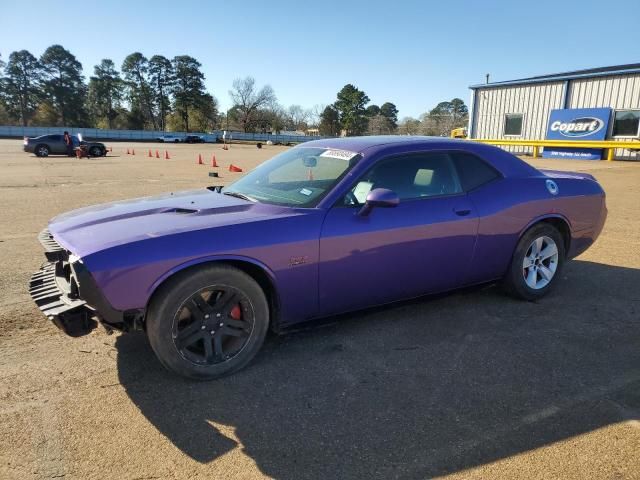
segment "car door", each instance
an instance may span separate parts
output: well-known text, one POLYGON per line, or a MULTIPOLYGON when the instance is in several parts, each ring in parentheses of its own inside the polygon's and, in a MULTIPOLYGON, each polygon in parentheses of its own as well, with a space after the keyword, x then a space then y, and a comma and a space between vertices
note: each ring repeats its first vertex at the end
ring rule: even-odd
POLYGON ((320 237, 319 298, 321 314, 328 315, 450 289, 463 284, 467 270, 472 258, 478 225, 478 218, 461 186, 452 159, 447 152, 402 154, 379 161, 359 179, 345 197, 327 213, 320 237), (396 208, 376 208, 366 217, 357 214, 368 192, 376 188, 389 188, 399 195, 400 203, 396 208))
POLYGON ((66 145, 64 144, 64 140, 62 135, 49 135, 47 138, 47 142, 51 151, 50 153, 55 154, 66 154, 66 145))

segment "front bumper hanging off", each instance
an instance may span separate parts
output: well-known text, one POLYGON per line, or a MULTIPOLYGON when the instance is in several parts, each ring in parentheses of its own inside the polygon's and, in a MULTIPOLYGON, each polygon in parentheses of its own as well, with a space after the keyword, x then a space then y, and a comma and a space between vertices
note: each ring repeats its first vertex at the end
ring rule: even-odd
MULTIPOLYGON (((53 323, 70 336, 76 337, 88 334, 97 326, 97 321, 93 317, 97 314, 81 296, 79 286, 82 281, 78 277, 77 269, 69 261, 69 254, 55 240, 48 231, 44 230, 39 236, 40 241, 45 249, 45 254, 48 261, 43 264, 40 269, 32 275, 29 286, 29 292, 33 300, 40 309, 53 323)), ((84 271, 88 277, 88 272, 84 271)))

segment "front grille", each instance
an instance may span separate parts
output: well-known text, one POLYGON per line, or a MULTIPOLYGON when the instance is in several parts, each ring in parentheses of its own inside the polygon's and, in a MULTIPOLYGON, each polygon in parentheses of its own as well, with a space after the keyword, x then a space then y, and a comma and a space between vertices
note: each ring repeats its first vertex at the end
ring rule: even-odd
POLYGON ((45 251, 45 256, 50 262, 54 262, 58 260, 66 260, 68 257, 68 252, 55 240, 51 234, 48 229, 44 229, 38 236, 38 239, 42 245, 45 251))
POLYGON ((34 273, 31 279, 29 287, 29 292, 32 298, 45 315, 49 317, 55 317, 87 304, 84 300, 70 298, 57 282, 56 264, 50 263, 43 266, 38 272, 34 273))

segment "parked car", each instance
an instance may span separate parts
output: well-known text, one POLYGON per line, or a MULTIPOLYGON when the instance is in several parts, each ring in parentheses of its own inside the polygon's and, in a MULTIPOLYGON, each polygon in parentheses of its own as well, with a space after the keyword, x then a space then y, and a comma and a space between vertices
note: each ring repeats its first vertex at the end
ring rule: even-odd
POLYGON ((59 327, 72 336, 87 334, 100 322, 109 330, 144 330, 161 364, 180 375, 201 379, 216 378, 242 368, 257 354, 269 328, 279 333, 305 321, 487 282, 500 282, 513 296, 526 300, 540 300, 559 280, 564 263, 587 249, 600 234, 607 214, 604 191, 591 175, 537 169, 500 148, 467 141, 439 138, 394 136, 313 140, 281 153, 228 186, 151 197, 84 208, 55 217, 40 237, 48 261, 32 278, 29 291, 39 308, 59 327))
MULTIPOLYGON (((39 157, 46 157, 52 154, 61 155, 67 155, 67 150, 63 135, 53 134, 30 138, 25 137, 23 151, 33 153, 39 157)), ((71 136, 74 147, 82 146, 90 156, 96 157, 105 156, 107 152, 107 148, 103 143, 97 142, 86 142, 76 135, 71 136)))
POLYGON ((184 139, 185 144, 186 143, 204 143, 205 141, 203 136, 199 135, 187 135, 184 139))
POLYGON ((164 135, 159 137, 156 139, 160 142, 169 143, 178 143, 182 141, 182 139, 181 138, 174 135, 164 135))

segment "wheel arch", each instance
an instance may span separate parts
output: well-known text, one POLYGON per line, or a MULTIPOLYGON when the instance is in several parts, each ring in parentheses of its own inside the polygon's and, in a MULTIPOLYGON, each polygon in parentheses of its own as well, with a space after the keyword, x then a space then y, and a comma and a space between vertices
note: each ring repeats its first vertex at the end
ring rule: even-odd
POLYGON ((240 256, 216 256, 197 259, 175 267, 167 272, 157 279, 151 287, 149 297, 145 309, 145 317, 151 303, 161 287, 178 275, 186 275, 191 271, 201 268, 208 265, 227 265, 232 266, 244 272, 257 282, 265 294, 269 306, 270 320, 270 328, 274 331, 279 331, 279 314, 281 305, 279 295, 276 286, 275 274, 271 270, 271 269, 261 262, 252 258, 240 256))
POLYGON ((549 214, 537 218, 533 220, 522 229, 518 237, 518 241, 533 227, 542 223, 546 223, 555 227, 560 233, 563 238, 565 250, 565 255, 568 255, 571 247, 571 226, 569 221, 563 216, 559 214, 549 214))

